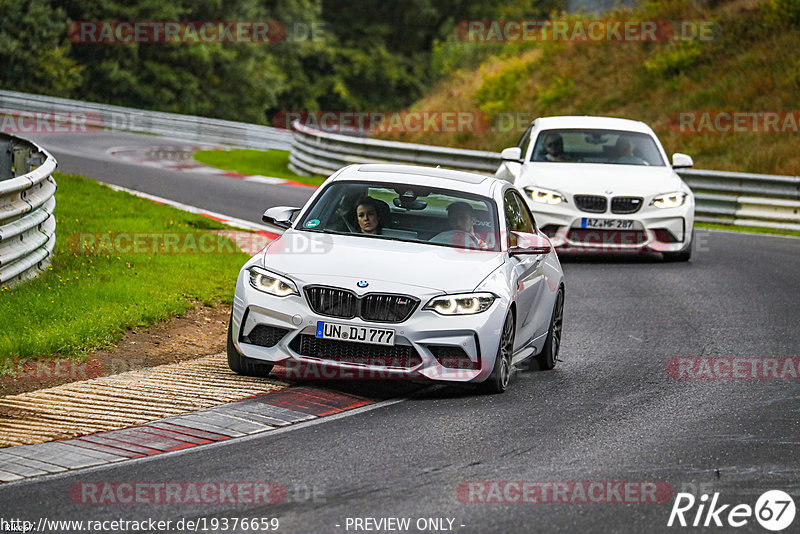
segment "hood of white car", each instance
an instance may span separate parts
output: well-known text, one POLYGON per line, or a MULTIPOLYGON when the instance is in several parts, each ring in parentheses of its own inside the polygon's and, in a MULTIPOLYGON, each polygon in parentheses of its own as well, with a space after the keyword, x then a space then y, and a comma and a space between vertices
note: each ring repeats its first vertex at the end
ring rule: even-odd
POLYGON ((522 188, 536 186, 570 194, 620 195, 627 196, 646 196, 682 190, 686 188, 679 176, 670 167, 577 163, 531 163, 525 166, 516 185, 522 188))
POLYGON ((288 230, 264 250, 263 265, 266 269, 287 275, 302 285, 310 284, 331 285, 350 289, 360 294, 370 292, 409 292, 415 286, 426 292, 434 291, 451 293, 472 290, 504 262, 504 255, 499 252, 479 251, 369 237, 327 234, 307 231, 288 230), (369 285, 363 289, 356 285, 365 280, 369 285))

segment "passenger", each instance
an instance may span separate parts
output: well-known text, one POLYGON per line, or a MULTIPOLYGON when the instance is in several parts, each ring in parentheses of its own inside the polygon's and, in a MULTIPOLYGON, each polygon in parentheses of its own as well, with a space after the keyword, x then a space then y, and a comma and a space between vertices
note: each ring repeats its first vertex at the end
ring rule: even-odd
POLYGON ((474 248, 487 249, 488 245, 474 233, 474 227, 476 220, 475 210, 467 202, 455 202, 447 207, 448 216, 448 221, 451 229, 434 236, 430 241, 436 243, 445 243, 468 248, 474 248))
POLYGON ((367 196, 359 198, 356 204, 355 216, 359 231, 366 234, 380 235, 381 233, 383 222, 380 215, 380 207, 377 200, 367 196))
POLYGON ((621 164, 643 165, 647 164, 646 161, 639 157, 635 153, 635 147, 633 143, 630 139, 619 137, 615 145, 616 158, 615 162, 621 164))

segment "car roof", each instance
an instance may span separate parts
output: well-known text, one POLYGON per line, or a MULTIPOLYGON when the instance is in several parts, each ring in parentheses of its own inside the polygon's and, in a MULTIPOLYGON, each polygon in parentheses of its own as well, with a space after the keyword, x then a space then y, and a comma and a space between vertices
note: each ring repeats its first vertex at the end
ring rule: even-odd
POLYGON ((599 129, 620 130, 644 133, 653 134, 652 129, 644 122, 627 119, 610 117, 586 116, 554 116, 550 117, 542 117, 535 120, 539 130, 564 128, 565 129, 578 129, 582 128, 593 129, 599 129))
POLYGON ((445 189, 453 189, 487 196, 491 196, 492 187, 497 183, 507 183, 494 177, 462 171, 413 165, 395 164, 362 164, 345 167, 333 180, 337 181, 382 182, 399 183, 413 185, 423 185, 445 189))

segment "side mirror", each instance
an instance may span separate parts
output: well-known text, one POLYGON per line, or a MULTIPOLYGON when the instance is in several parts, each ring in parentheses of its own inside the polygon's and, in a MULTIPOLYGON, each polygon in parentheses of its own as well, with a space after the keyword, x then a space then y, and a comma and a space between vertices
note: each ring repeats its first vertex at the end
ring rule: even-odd
POLYGON ((301 208, 280 206, 267 209, 262 216, 262 221, 266 223, 280 228, 287 229, 291 228, 292 222, 292 218, 301 208))
POLYGON ((510 147, 501 151, 500 156, 503 161, 521 162, 522 155, 521 154, 521 149, 518 147, 510 147))
POLYGON ((542 254, 549 254, 552 249, 552 245, 550 241, 545 235, 536 233, 514 232, 509 232, 509 247, 508 252, 510 256, 519 255, 542 254))
POLYGON ((679 168, 689 168, 693 167, 693 159, 688 155, 681 153, 674 153, 672 157, 672 167, 676 169, 679 168))

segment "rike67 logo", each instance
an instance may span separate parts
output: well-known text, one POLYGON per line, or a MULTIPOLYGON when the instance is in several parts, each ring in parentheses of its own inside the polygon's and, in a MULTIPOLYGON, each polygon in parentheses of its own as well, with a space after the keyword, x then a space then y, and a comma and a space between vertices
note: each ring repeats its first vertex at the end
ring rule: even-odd
POLYGON ((710 501, 708 494, 703 494, 697 500, 692 493, 677 493, 668 521, 667 526, 718 527, 726 526, 736 528, 748 525, 753 517, 764 528, 771 531, 782 531, 792 524, 796 511, 795 503, 790 495, 780 490, 770 490, 760 495, 753 508, 748 504, 739 504, 735 505, 718 503, 719 499, 719 493, 714 493, 710 501))

